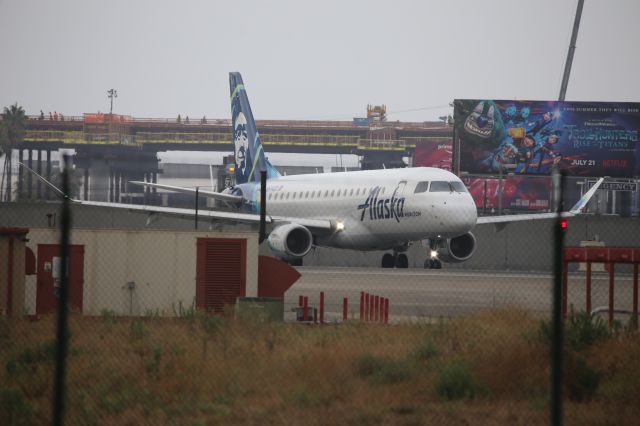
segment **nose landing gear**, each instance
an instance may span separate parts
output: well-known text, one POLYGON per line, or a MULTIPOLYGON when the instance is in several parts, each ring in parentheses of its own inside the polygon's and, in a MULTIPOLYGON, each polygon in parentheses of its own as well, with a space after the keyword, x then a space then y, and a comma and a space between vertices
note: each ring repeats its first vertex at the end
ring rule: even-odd
POLYGON ((428 241, 427 258, 424 263, 424 269, 442 269, 442 261, 438 257, 438 252, 437 250, 441 243, 441 239, 429 239, 428 241))

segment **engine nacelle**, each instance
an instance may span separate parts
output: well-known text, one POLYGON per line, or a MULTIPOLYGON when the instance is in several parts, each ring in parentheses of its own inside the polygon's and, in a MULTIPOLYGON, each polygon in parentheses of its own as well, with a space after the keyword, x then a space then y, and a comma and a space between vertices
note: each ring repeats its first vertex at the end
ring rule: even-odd
POLYGON ((467 261, 473 256, 476 248, 476 238, 470 231, 468 233, 446 240, 445 247, 438 249, 438 257, 445 262, 456 263, 467 261))
POLYGON ((301 225, 293 223, 276 226, 271 232, 267 240, 270 248, 277 254, 285 258, 300 258, 306 255, 311 249, 313 242, 313 238, 311 232, 305 227, 301 225))

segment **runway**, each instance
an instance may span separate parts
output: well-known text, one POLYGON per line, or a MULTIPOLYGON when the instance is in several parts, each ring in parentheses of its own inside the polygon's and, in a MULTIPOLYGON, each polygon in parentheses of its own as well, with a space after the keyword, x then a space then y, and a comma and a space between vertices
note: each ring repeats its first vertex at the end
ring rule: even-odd
MULTIPOLYGON (((452 317, 472 314, 487 309, 513 306, 522 308, 541 316, 551 316, 551 292, 553 281, 551 274, 524 273, 520 272, 402 269, 347 268, 323 267, 298 267, 301 277, 285 294, 285 311, 290 312, 298 303, 298 295, 309 296, 309 305, 318 306, 320 291, 325 292, 325 313, 330 318, 342 318, 343 297, 349 298, 349 316, 355 318, 359 316, 360 291, 363 291, 390 299, 390 315, 392 319, 452 317)), ((615 309, 632 310, 632 275, 616 274, 614 292, 615 309)), ((584 310, 586 305, 585 273, 576 272, 569 275, 568 288, 568 303, 578 310, 584 310)), ((592 308, 608 306, 609 277, 605 272, 592 275, 592 308)))

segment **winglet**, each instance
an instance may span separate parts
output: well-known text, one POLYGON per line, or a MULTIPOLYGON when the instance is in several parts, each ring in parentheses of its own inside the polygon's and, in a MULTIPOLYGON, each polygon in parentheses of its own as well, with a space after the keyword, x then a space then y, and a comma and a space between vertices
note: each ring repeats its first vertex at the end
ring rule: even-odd
POLYGON ((18 162, 21 166, 28 170, 28 171, 34 175, 53 190, 56 193, 63 198, 66 198, 72 201, 77 201, 72 198, 66 194, 52 183, 32 169, 23 163, 22 162, 18 162))
POLYGON ((604 180, 604 178, 600 178, 578 201, 569 211, 569 213, 574 214, 579 214, 584 208, 590 200, 604 180))

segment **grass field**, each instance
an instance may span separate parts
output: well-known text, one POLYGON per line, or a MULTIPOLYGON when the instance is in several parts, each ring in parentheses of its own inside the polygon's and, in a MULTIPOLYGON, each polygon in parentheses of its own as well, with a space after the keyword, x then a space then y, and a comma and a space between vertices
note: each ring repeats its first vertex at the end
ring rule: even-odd
MULTIPOLYGON (((548 326, 519 310, 498 310, 451 321, 382 325, 353 322, 338 325, 310 326, 213 317, 188 311, 182 318, 118 318, 106 311, 101 317, 70 316, 71 337, 67 371, 67 424, 135 425, 140 424, 206 425, 211 424, 373 425, 384 424, 520 425, 549 424, 549 365, 548 326)), ((613 333, 602 323, 577 314, 567 323, 566 336, 565 425, 615 425, 640 423, 640 343, 638 334, 619 326, 613 333)), ((54 360, 54 317, 37 320, 0 320, 0 425, 49 424, 51 418, 54 360)))

